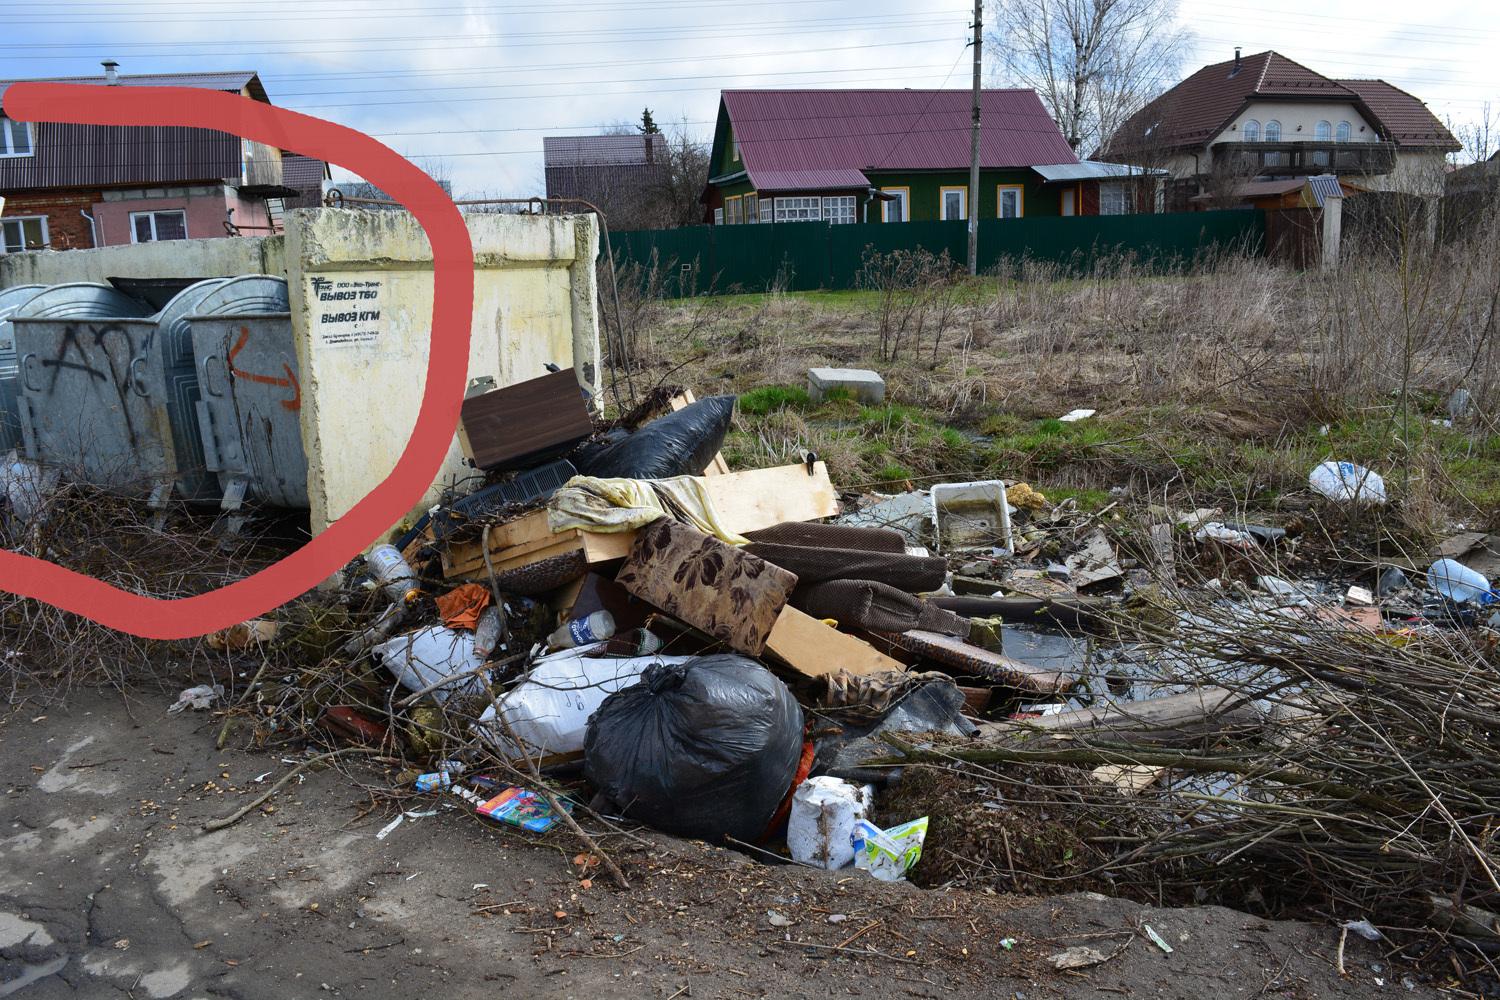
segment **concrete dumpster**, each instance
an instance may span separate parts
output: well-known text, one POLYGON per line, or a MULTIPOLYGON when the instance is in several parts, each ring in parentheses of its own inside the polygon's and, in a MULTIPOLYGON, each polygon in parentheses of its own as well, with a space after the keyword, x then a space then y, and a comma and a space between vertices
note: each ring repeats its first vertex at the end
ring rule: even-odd
POLYGON ((226 508, 232 509, 244 497, 274 506, 304 509, 309 506, 307 464, 301 434, 302 392, 285 278, 266 275, 251 275, 229 280, 203 300, 190 322, 203 395, 196 408, 207 467, 217 474, 226 508))
POLYGON ((17 357, 13 331, 7 317, 46 286, 38 284, 25 284, 0 290, 0 454, 21 447, 21 436, 17 405, 17 357))

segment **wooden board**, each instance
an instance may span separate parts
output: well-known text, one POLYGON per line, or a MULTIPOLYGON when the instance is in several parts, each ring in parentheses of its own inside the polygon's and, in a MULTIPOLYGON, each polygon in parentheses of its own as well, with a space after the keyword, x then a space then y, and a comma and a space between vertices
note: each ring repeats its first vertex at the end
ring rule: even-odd
POLYGON ((836 673, 841 669, 858 676, 889 670, 902 671, 902 664, 854 637, 841 632, 788 605, 783 608, 766 641, 766 650, 801 674, 810 677, 836 673))
MULTIPOLYGON (((590 565, 624 558, 634 541, 635 533, 588 533, 573 529, 555 533, 550 530, 545 510, 539 510, 492 528, 490 534, 491 558, 497 573, 577 549, 583 549, 590 565)), ((449 545, 442 557, 445 578, 475 578, 486 574, 481 539, 449 545)))
MULTIPOLYGON (((729 469, 722 453, 718 452, 709 464, 700 474, 706 477, 729 474, 729 469)), ((684 389, 683 392, 668 401, 673 411, 677 411, 697 401, 695 396, 691 389, 684 389)))
MULTIPOLYGON (((754 531, 784 522, 813 520, 838 514, 838 502, 824 463, 818 462, 811 477, 802 464, 705 477, 705 488, 725 526, 736 532, 754 531)), ((610 533, 586 532, 575 529, 551 533, 544 509, 492 528, 490 536, 491 555, 497 572, 576 548, 583 548, 591 566, 625 557, 633 544, 636 532, 610 533)), ((445 578, 473 578, 486 573, 480 539, 449 546, 442 559, 445 578)))
POLYGON ((533 466, 561 454, 593 433, 593 425, 574 370, 567 369, 468 398, 462 402, 458 436, 463 452, 480 469, 533 466))
POLYGON ((981 736, 988 739, 1031 738, 1039 727, 1063 739, 1067 733, 1087 733, 1091 736, 1114 742, 1138 744, 1177 745, 1200 743, 1224 732, 1260 727, 1264 722, 1257 707, 1243 695, 1219 687, 1206 687, 1195 691, 1142 701, 1100 705, 1033 719, 981 723, 981 736))

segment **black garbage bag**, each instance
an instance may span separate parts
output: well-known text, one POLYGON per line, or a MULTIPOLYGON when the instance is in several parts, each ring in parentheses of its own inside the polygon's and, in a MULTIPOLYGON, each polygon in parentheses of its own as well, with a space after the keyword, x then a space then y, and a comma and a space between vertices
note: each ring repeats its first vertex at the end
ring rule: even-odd
POLYGON ((786 685, 754 660, 727 654, 694 658, 683 665, 654 664, 643 673, 641 682, 609 696, 590 718, 585 738, 585 777, 603 797, 630 818, 669 833, 719 843, 725 835, 753 843, 765 829, 788 790, 799 766, 803 736, 803 713, 786 685))
POLYGON ((684 475, 700 475, 720 450, 730 427, 737 396, 727 395, 703 399, 653 421, 633 433, 616 430, 582 446, 570 458, 581 475, 603 478, 658 479, 684 475))

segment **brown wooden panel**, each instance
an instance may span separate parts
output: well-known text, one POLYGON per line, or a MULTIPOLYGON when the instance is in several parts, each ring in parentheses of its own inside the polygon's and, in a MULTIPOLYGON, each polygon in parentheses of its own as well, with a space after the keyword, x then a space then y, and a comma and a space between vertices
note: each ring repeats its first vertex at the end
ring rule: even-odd
POLYGON ((593 433, 593 427, 574 370, 566 369, 466 399, 461 406, 460 441, 465 452, 478 468, 487 469, 534 464, 556 457, 593 433))

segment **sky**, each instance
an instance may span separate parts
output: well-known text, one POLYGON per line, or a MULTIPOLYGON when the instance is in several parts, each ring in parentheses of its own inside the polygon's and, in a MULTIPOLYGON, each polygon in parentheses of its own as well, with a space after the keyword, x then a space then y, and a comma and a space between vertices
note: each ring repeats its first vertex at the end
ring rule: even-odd
MULTIPOLYGON (((972 4, 954 0, 568 0, 467 1, 439 0, 63 0, 46 3, 0 2, 0 80, 100 74, 100 60, 115 59, 122 74, 255 69, 274 104, 362 130, 451 183, 457 196, 524 197, 542 193, 542 136, 593 134, 608 126, 637 121, 646 106, 660 125, 678 123, 704 138, 711 136, 720 88, 969 87, 972 4)), ((1439 117, 1463 124, 1479 121, 1488 101, 1500 117, 1500 73, 1493 54, 1500 46, 1500 5, 1491 0, 1322 0, 1316 6, 1294 0, 1181 0, 1180 21, 1194 34, 1179 75, 1232 57, 1236 44, 1248 55, 1271 48, 1330 77, 1380 77, 1419 96, 1439 117)), ((986 83, 1000 84, 990 68, 999 61, 986 57, 986 83)))

